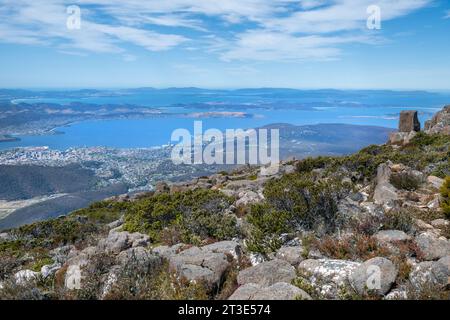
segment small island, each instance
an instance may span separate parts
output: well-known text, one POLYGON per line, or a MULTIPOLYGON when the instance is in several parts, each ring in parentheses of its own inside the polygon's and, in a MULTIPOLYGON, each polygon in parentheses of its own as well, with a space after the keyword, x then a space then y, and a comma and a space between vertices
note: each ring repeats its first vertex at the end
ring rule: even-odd
POLYGON ((0 134, 0 142, 7 142, 20 141, 20 139, 9 135, 4 135, 0 134))

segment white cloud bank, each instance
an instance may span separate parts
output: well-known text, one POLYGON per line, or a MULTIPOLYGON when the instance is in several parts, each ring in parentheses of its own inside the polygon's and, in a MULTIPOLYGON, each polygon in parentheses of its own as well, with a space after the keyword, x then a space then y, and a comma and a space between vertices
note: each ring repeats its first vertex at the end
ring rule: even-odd
POLYGON ((243 0, 72 0, 0 0, 0 42, 52 46, 63 52, 79 51, 83 52, 118 53, 130 60, 132 56, 125 48, 130 45, 138 46, 150 51, 164 51, 186 45, 191 51, 196 48, 206 49, 219 55, 222 60, 301 60, 312 59, 327 60, 339 57, 342 45, 352 43, 373 43, 379 40, 365 29, 367 17, 367 7, 374 4, 380 6, 383 22, 402 17, 429 4, 430 0, 243 0), (70 5, 79 5, 82 10, 82 19, 81 30, 68 30, 66 26, 67 14, 65 8, 70 5))

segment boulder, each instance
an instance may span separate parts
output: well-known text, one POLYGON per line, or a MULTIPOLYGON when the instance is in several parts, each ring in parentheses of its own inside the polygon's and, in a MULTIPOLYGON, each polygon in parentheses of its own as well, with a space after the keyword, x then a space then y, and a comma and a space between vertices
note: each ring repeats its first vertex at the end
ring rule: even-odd
POLYGON ((431 225, 436 228, 444 228, 450 225, 450 221, 449 221, 445 219, 436 219, 432 221, 431 220, 431 225))
POLYGON ((412 131, 419 132, 420 130, 420 123, 418 117, 418 111, 409 110, 407 111, 401 111, 400 115, 399 124, 399 132, 407 132, 407 133, 412 131))
POLYGON ((420 234, 414 239, 423 256, 424 260, 436 260, 446 256, 450 254, 450 242, 446 239, 442 237, 438 237, 434 232, 428 231, 420 234))
POLYGON ((404 232, 399 230, 383 230, 378 232, 374 235, 374 237, 379 243, 383 244, 396 242, 401 241, 407 241, 413 239, 404 232))
POLYGON ((409 144, 413 138, 417 135, 417 132, 413 131, 409 132, 393 132, 389 134, 389 139, 388 143, 392 145, 400 146, 409 144))
POLYGON ((77 252, 75 246, 71 245, 67 245, 67 246, 58 247, 50 251, 50 255, 53 260, 54 261, 63 264, 70 258, 71 253, 77 252))
POLYGON ((39 272, 35 272, 31 270, 21 270, 14 274, 14 277, 16 284, 21 285, 25 285, 30 282, 36 279, 37 279, 40 274, 39 272))
POLYGON ((208 287, 219 283, 221 279, 217 279, 217 278, 212 270, 205 268, 201 266, 188 264, 184 264, 178 268, 178 274, 181 278, 186 280, 190 282, 201 283, 205 283, 208 287))
POLYGON ((271 300, 293 300, 298 299, 307 300, 311 300, 311 297, 305 292, 297 287, 290 284, 283 282, 279 282, 281 283, 276 283, 268 287, 262 287, 258 285, 250 283, 242 286, 238 288, 228 300, 258 300, 262 301, 271 300))
POLYGON ((123 251, 131 247, 147 246, 150 242, 149 236, 140 233, 118 232, 112 230, 109 234, 107 238, 101 239, 98 243, 98 250, 103 251, 107 253, 118 254, 123 251))
POLYGON ((337 299, 342 289, 347 289, 349 286, 349 276, 354 270, 360 266, 360 263, 351 261, 330 259, 317 259, 319 260, 308 259, 300 263, 297 270, 305 277, 306 277, 312 286, 319 295, 329 299, 337 299))
POLYGON ((440 111, 433 116, 431 120, 427 121, 425 124, 425 132, 431 134, 436 134, 438 133, 443 134, 450 135, 450 105, 443 107, 443 110, 440 111))
POLYGON ((3 241, 9 241, 11 237, 10 236, 8 233, 0 233, 0 240, 3 241))
POLYGON ((238 198, 239 198, 236 202, 236 207, 242 206, 246 206, 252 204, 260 202, 263 196, 253 191, 243 191, 238 193, 238 198))
POLYGON ((259 285, 253 283, 249 283, 239 287, 228 299, 229 300, 251 300, 254 295, 260 290, 263 288, 259 285))
POLYGON ((188 190, 189 188, 189 184, 185 183, 173 183, 175 184, 171 184, 170 189, 170 193, 172 194, 184 192, 188 190))
POLYGON ((433 187, 434 189, 439 190, 443 184, 444 182, 444 180, 435 176, 428 176, 427 179, 427 183, 433 187))
POLYGON ((373 198, 375 203, 381 205, 389 204, 390 202, 398 200, 397 190, 390 182, 391 170, 388 164, 384 163, 379 165, 377 169, 376 188, 375 189, 373 198))
POLYGON ((50 265, 44 265, 41 269, 41 274, 44 279, 54 275, 62 266, 60 263, 56 262, 50 265))
POLYGON ((390 292, 384 297, 384 300, 406 300, 408 299, 407 290, 403 288, 398 288, 400 289, 394 289, 390 292))
POLYGON ((157 182, 155 186, 155 195, 163 194, 164 193, 168 193, 170 192, 170 188, 168 184, 165 182, 157 182))
POLYGON ((123 225, 124 221, 124 217, 121 217, 121 218, 108 224, 108 228, 111 229, 115 229, 123 225))
POLYGON ((111 267, 107 275, 103 277, 101 293, 100 297, 103 299, 108 295, 113 287, 117 282, 124 267, 120 266, 114 266, 112 267, 111 267))
POLYGON ((384 295, 389 292, 390 289, 395 282, 398 272, 398 271, 394 264, 388 259, 380 257, 376 257, 365 262, 353 270, 349 277, 351 285, 360 295, 371 294, 384 295))
POLYGON ((152 253, 165 259, 169 259, 173 256, 180 252, 182 250, 181 249, 186 245, 181 243, 170 247, 168 246, 158 246, 151 249, 152 253))
POLYGON ((278 259, 276 259, 271 261, 263 262, 257 265, 241 271, 238 275, 237 281, 240 286, 245 284, 252 283, 267 287, 278 282, 283 282, 290 283, 296 276, 295 268, 285 261, 278 259))
POLYGON ((426 288, 434 287, 443 288, 448 284, 449 276, 448 269, 443 263, 432 261, 426 261, 418 264, 414 266, 409 276, 409 279, 412 286, 417 290, 428 289, 426 288))
POLYGON ((449 276, 450 276, 450 255, 449 255, 447 256, 446 256, 438 260, 438 263, 442 264, 446 269, 449 276))
POLYGON ((235 241, 222 241, 203 246, 202 249, 204 251, 209 251, 217 253, 222 253, 227 255, 231 255, 235 260, 239 260, 241 256, 241 247, 239 243, 235 241))
POLYGON ((209 250, 203 250, 197 247, 192 247, 172 256, 169 261, 169 266, 170 270, 185 278, 190 281, 206 281, 207 284, 211 286, 218 285, 221 281, 224 274, 231 264, 224 253, 208 251, 209 250))
POLYGON ((123 267, 131 267, 135 268, 140 271, 145 272, 149 270, 153 267, 157 266, 161 264, 161 258, 157 256, 152 254, 148 251, 142 247, 138 247, 132 248, 126 250, 122 252, 117 256, 117 263, 123 267))
POLYGON ((298 264, 304 260, 303 255, 304 248, 300 246, 284 246, 278 250, 276 254, 276 258, 286 261, 291 264, 291 265, 296 267, 298 264))

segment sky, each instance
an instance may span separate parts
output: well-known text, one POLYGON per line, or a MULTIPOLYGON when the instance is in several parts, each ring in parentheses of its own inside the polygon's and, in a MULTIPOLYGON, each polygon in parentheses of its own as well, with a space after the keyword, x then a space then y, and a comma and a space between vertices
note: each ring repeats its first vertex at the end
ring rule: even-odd
POLYGON ((180 87, 229 88, 258 87, 362 89, 423 90, 450 90, 450 0, 182 0, 0 0, 0 88, 93 88, 180 87))

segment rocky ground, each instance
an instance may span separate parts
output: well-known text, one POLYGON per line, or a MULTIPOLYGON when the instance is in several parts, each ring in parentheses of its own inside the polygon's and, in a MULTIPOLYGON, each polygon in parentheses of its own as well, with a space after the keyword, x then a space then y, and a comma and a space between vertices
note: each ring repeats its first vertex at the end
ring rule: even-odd
POLYGON ((414 118, 385 145, 368 147, 353 155, 344 157, 323 157, 283 162, 279 172, 268 176, 261 175, 259 168, 249 167, 175 184, 159 183, 154 192, 112 198, 62 218, 34 224, 0 234, 0 297, 4 299, 228 299, 232 300, 309 299, 449 299, 450 287, 450 136, 450 107, 446 107, 427 124, 424 132, 418 132, 414 118))

